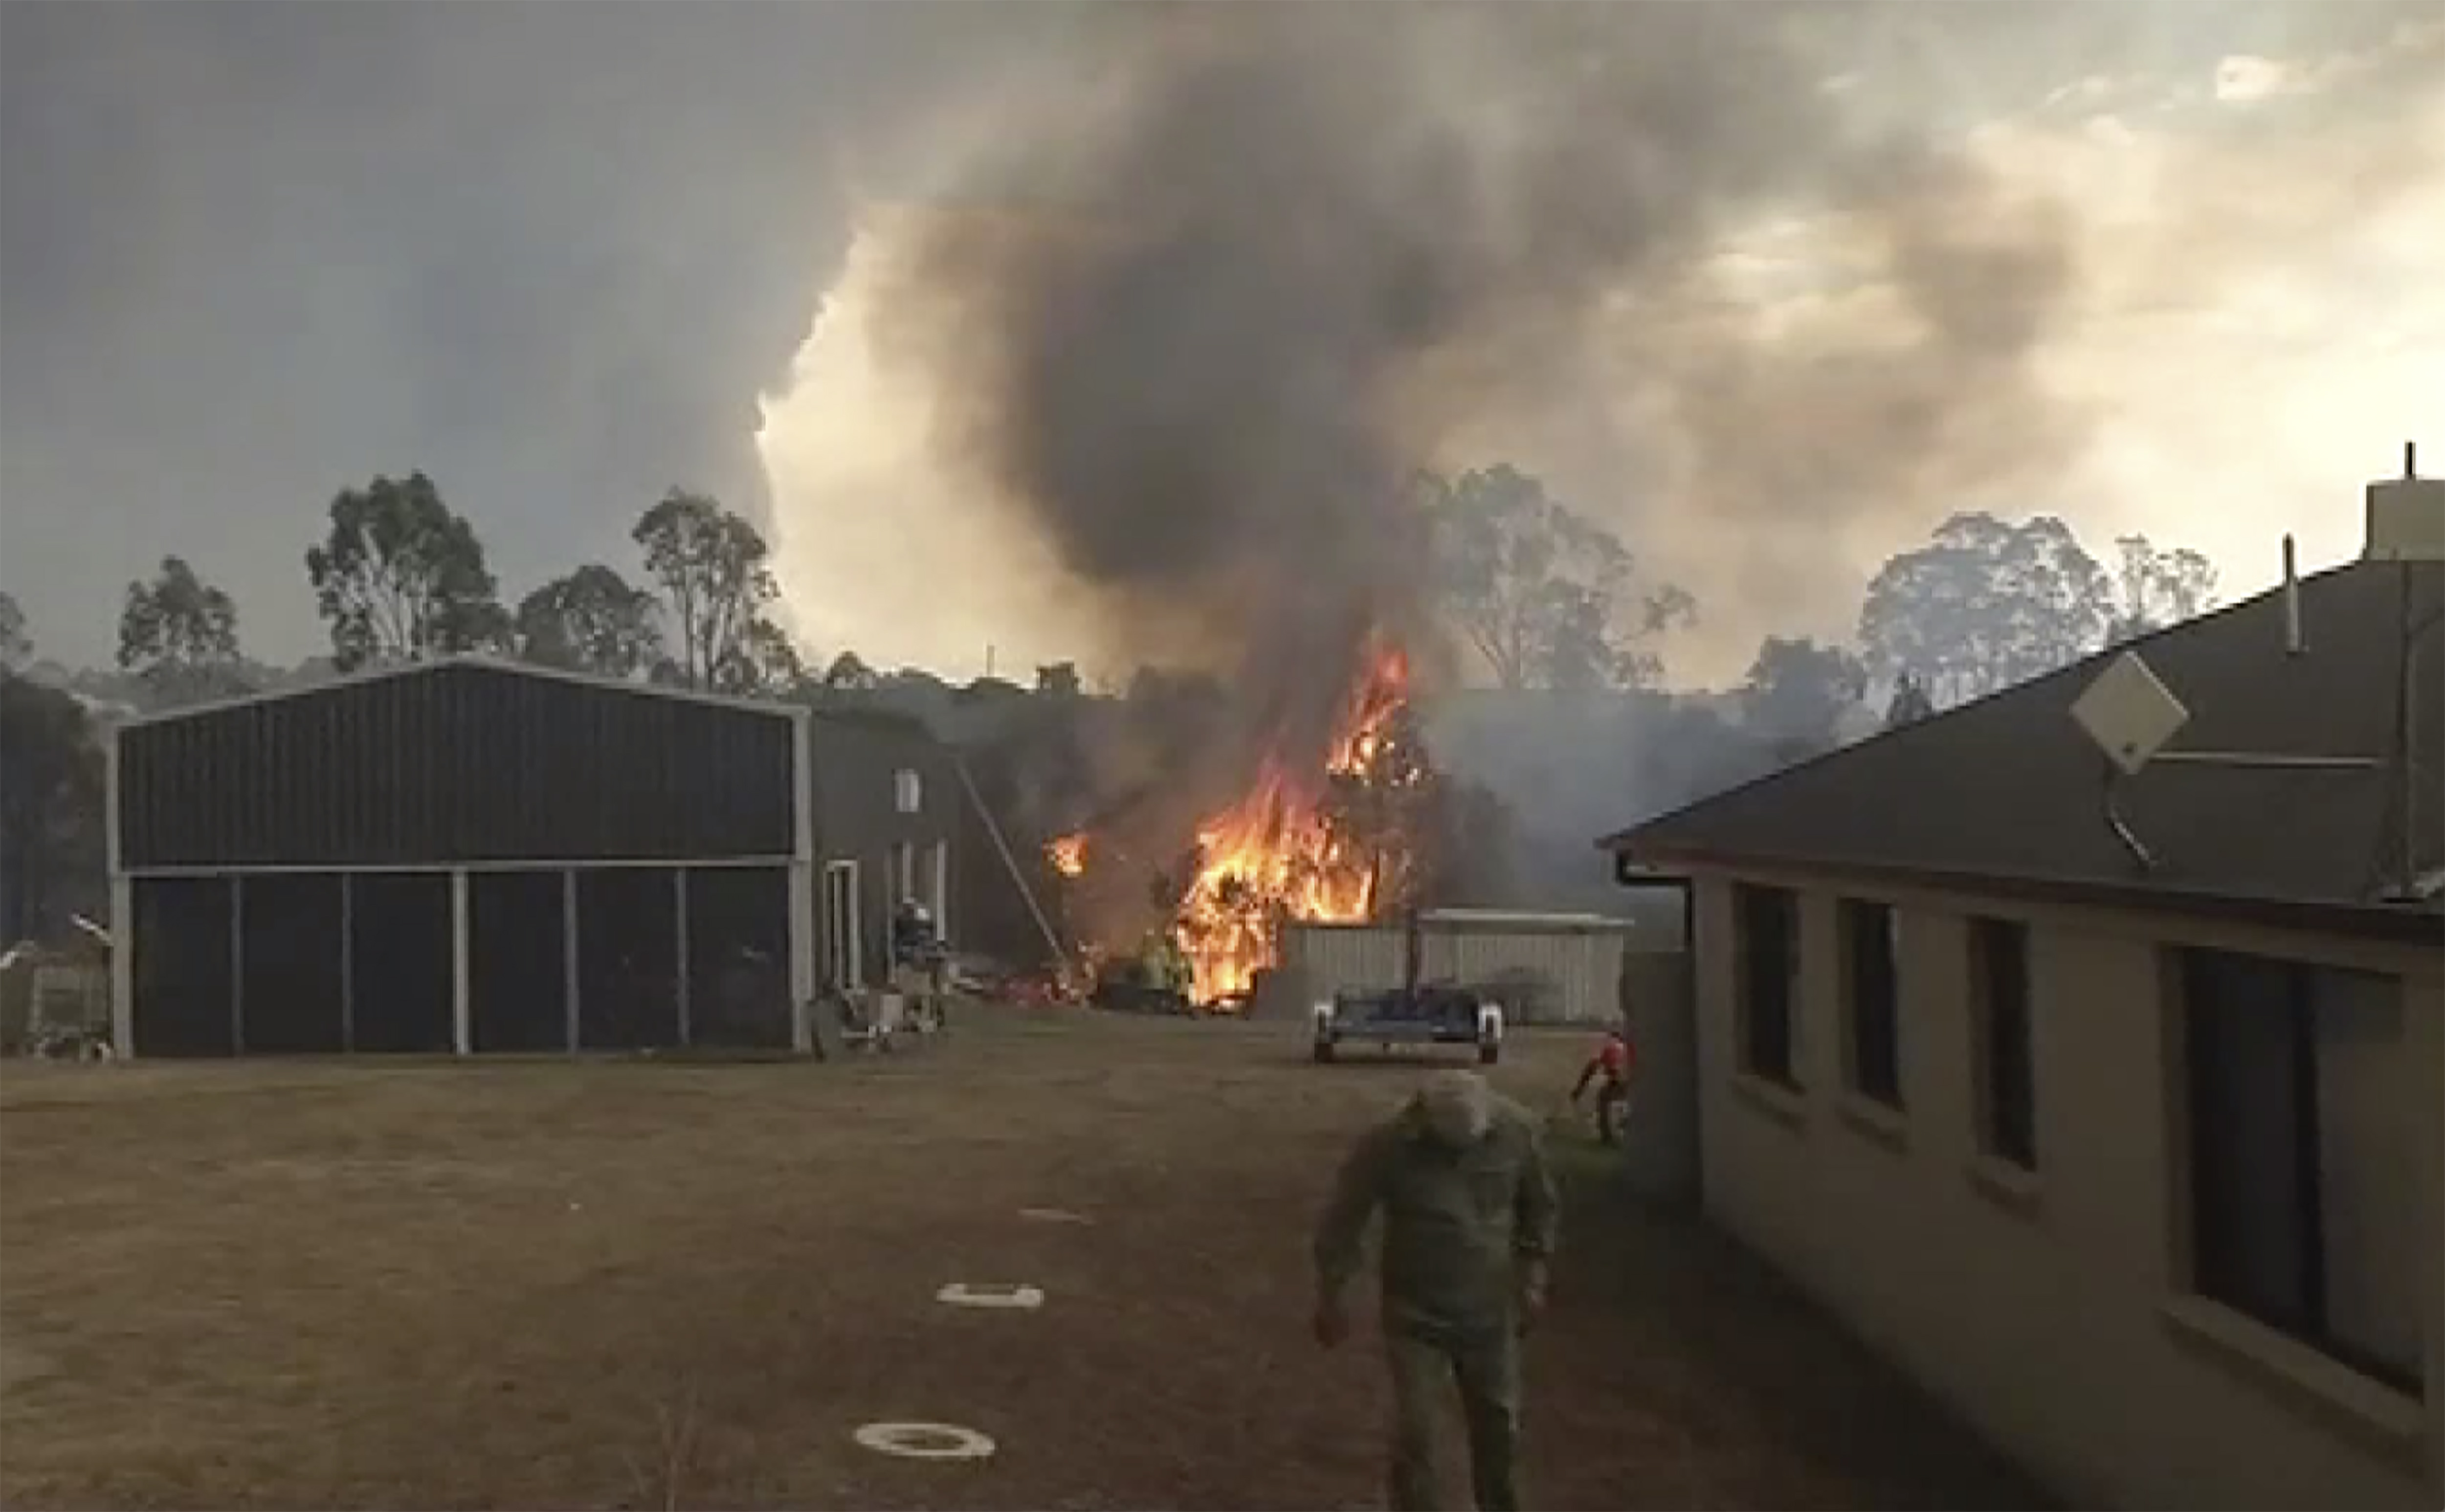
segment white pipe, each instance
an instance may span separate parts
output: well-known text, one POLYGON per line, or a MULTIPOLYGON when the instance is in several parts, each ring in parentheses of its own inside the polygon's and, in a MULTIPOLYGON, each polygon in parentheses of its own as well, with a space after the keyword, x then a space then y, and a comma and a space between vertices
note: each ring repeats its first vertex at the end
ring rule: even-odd
POLYGON ((452 1053, 462 1057, 472 1054, 472 1025, 470 934, 471 921, 469 874, 463 868, 450 872, 450 901, 452 969, 452 1053))
POLYGON ((339 940, 340 1003, 342 1048, 344 1054, 353 1053, 356 1047, 354 915, 353 875, 344 872, 338 877, 340 908, 339 940))
POLYGON ((123 873, 111 876, 109 887, 114 936, 110 961, 111 982, 112 1047, 114 1057, 124 1060, 135 1055, 135 954, 138 944, 135 914, 135 883, 123 873))
POLYGON ((232 1055, 242 1057, 246 1053, 245 1008, 246 956, 244 931, 245 908, 243 873, 230 876, 228 891, 231 992, 230 1005, 232 1055))
POLYGON ((684 1048, 692 1043, 692 1013, 687 871, 684 867, 673 868, 675 948, 675 984, 678 1041, 684 1048))
POLYGON ((135 1055, 134 1035, 135 952, 137 948, 134 885, 126 870, 122 852, 121 770, 121 727, 113 725, 104 742, 104 840, 106 871, 109 881, 109 906, 112 1047, 114 1056, 123 1059, 135 1055))
POLYGON ((562 961, 564 984, 564 1048, 570 1055, 579 1053, 582 1043, 582 988, 580 893, 578 873, 573 869, 564 869, 561 875, 562 961))

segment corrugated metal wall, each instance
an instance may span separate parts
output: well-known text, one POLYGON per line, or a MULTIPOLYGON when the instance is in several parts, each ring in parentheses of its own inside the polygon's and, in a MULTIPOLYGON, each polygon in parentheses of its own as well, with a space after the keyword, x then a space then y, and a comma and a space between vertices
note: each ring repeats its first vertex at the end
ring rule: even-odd
POLYGON ((463 861, 786 858, 793 851, 793 723, 787 714, 696 702, 469 663, 447 663, 122 729, 119 739, 122 868, 428 865, 463 861))
MULTIPOLYGON (((1421 926, 1421 978, 1466 983, 1503 1002, 1511 1022, 1610 1025, 1619 1021, 1630 932, 1626 926, 1558 922, 1550 924, 1447 922, 1428 920, 1421 926)), ((1342 990, 1380 990, 1400 984, 1406 972, 1404 931, 1395 925, 1292 924, 1283 932, 1282 963, 1285 973, 1297 973, 1304 991, 1319 998, 1342 990)))
POLYGON ((1405 970, 1403 933, 1399 929, 1364 925, 1332 925, 1293 924, 1284 929, 1280 951, 1283 970, 1300 974, 1307 991, 1320 998, 1338 991, 1375 991, 1400 985, 1405 970))

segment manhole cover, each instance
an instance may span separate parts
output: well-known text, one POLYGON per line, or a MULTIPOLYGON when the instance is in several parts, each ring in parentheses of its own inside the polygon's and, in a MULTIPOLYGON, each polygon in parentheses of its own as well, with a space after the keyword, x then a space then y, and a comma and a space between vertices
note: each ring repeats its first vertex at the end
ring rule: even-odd
POLYGON ((1019 1210, 1018 1216, 1029 1221, 1084 1225, 1092 1224, 1092 1220, 1085 1215, 1064 1209, 1042 1207, 1028 1207, 1019 1210))
POLYGON ((897 1457, 925 1460, 975 1460, 990 1457, 997 1447, 991 1438, 974 1429, 955 1425, 913 1422, 891 1422, 867 1425, 856 1429, 852 1437, 864 1447, 897 1457))
POLYGON ((1032 1310, 1041 1306, 1046 1296, 1040 1288, 1025 1284, 977 1284, 955 1282, 944 1285, 937 1294, 937 1300, 947 1304, 975 1307, 1032 1310))

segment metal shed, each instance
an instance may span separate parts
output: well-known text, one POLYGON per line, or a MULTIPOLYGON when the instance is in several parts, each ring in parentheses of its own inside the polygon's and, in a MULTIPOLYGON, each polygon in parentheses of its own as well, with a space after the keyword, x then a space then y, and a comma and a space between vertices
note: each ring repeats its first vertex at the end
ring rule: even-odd
POLYGON ((952 756, 920 724, 583 677, 480 657, 460 656, 131 721, 113 733, 107 805, 115 954, 112 1030, 122 1054, 220 1055, 258 1053, 566 1051, 718 1044, 807 1050, 818 981, 847 985, 879 979, 890 897, 909 892, 943 906, 953 894, 962 787, 952 756))
MULTIPOLYGON (((1420 980, 1465 982, 1502 1002, 1511 1022, 1526 1024, 1600 1024, 1619 1021, 1626 954, 1641 949, 1637 927, 1628 921, 1594 915, 1450 909, 1426 912, 1418 918, 1420 980)), ((1407 966, 1406 931, 1399 925, 1296 923, 1284 927, 1280 968, 1306 994, 1320 998, 1340 990, 1380 990, 1401 984, 1407 966)), ((1653 950, 1678 950, 1678 942, 1656 941, 1653 950)))

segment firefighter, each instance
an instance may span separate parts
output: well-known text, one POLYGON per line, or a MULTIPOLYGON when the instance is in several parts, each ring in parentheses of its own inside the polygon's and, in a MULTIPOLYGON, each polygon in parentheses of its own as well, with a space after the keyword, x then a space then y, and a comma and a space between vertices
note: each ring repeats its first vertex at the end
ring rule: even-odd
POLYGON ((1158 950, 1161 966, 1161 983, 1167 992, 1179 998, 1185 1002, 1193 987, 1193 972, 1188 959, 1172 931, 1165 929, 1158 931, 1158 950))
POLYGON ((1314 1241, 1319 1291, 1314 1327, 1319 1344, 1332 1349, 1347 1336, 1350 1325, 1342 1295, 1362 1262, 1365 1230, 1379 1206, 1386 1215, 1380 1264, 1383 1329, 1394 1390, 1395 1420, 1390 1477, 1390 1506, 1402 1512, 1442 1505, 1435 1482, 1436 1389, 1456 1378, 1463 1404, 1476 1504, 1484 1512, 1510 1512, 1520 1506, 1516 1466, 1520 1427, 1520 1339, 1544 1308, 1548 1266, 1557 1241, 1558 1197, 1534 1118, 1469 1071, 1438 1073, 1394 1117, 1366 1134, 1345 1161, 1314 1241))
POLYGON ((1186 958, 1171 931, 1161 925, 1148 930, 1142 943, 1139 960, 1142 979, 1148 988, 1167 999, 1177 998, 1185 1003, 1191 982, 1191 975, 1186 958))
POLYGON ((892 921, 891 939, 892 986, 911 1010, 923 1003, 939 1019, 942 1013, 947 951, 930 912, 912 895, 902 900, 892 921))
POLYGON ((1609 1031, 1582 1071, 1569 1096, 1575 1109, 1592 1082, 1602 1076, 1596 1108, 1596 1126, 1600 1140, 1610 1145, 1618 1139, 1613 1111, 1627 1104, 1634 1056, 1627 1037, 1618 1030, 1609 1031))

